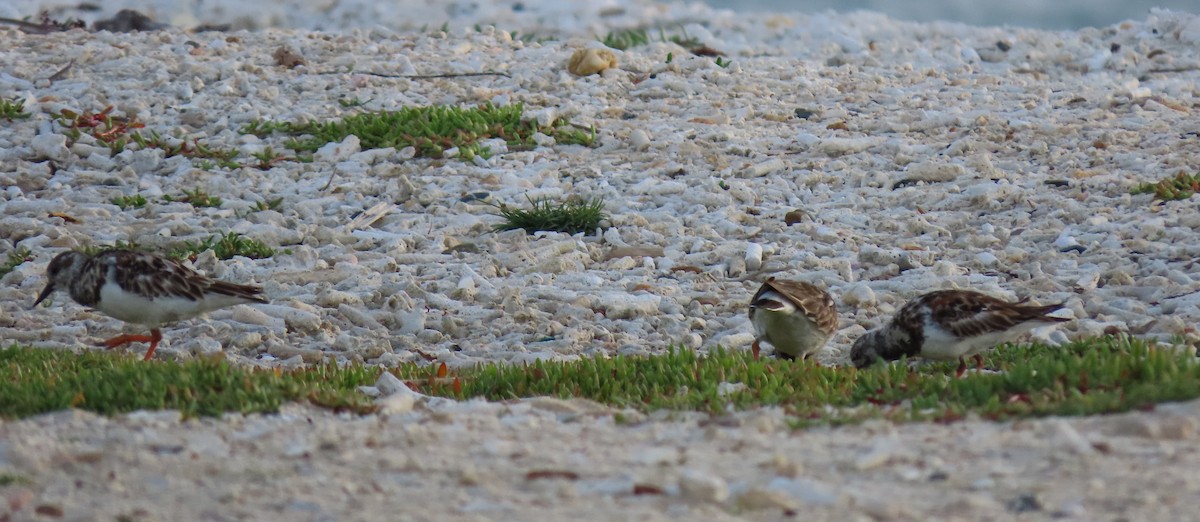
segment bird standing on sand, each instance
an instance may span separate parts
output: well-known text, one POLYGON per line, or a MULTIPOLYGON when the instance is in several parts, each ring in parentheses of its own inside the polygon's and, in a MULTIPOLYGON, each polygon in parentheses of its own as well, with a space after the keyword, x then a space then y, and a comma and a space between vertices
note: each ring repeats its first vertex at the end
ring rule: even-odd
POLYGON ((750 300, 749 315, 756 332, 756 337, 752 345, 752 350, 756 356, 760 349, 760 341, 765 340, 773 346, 777 357, 790 360, 807 358, 821 349, 836 330, 839 324, 837 312, 833 299, 827 292, 814 285, 804 282, 777 279, 773 277, 765 282, 750 300))
POLYGON ((213 280, 175 261, 158 255, 126 250, 108 250, 92 256, 76 251, 62 252, 49 263, 47 270, 48 283, 34 302, 35 307, 57 289, 65 290, 77 302, 120 320, 150 326, 152 335, 122 335, 106 341, 105 346, 111 349, 133 342, 150 342, 144 360, 150 360, 162 336, 159 328, 165 324, 195 317, 214 310, 243 303, 267 303, 260 287, 213 280))
POLYGON ((942 290, 928 293, 911 300, 902 307, 888 325, 866 333, 855 342, 851 351, 851 360, 855 366, 861 368, 874 363, 879 359, 890 361, 906 356, 916 356, 937 360, 960 360, 955 376, 961 376, 966 369, 966 357, 974 357, 977 368, 982 368, 982 351, 1002 343, 1011 341, 1037 327, 1070 319, 1045 315, 1065 307, 1065 303, 1046 305, 1032 305, 1023 300, 1013 303, 970 290, 942 290))

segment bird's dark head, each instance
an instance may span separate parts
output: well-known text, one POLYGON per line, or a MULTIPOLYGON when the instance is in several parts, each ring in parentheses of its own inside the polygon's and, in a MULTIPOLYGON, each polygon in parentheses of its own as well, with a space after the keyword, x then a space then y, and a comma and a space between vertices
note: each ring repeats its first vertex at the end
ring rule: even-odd
POLYGON ((48 264, 46 275, 48 282, 37 298, 33 306, 37 306, 57 289, 69 287, 70 283, 82 269, 83 265, 88 259, 88 255, 74 251, 68 251, 58 255, 48 264))
POLYGON ((873 364, 881 358, 880 351, 882 340, 881 330, 874 330, 866 333, 856 340, 852 347, 850 356, 852 362, 856 368, 863 368, 873 364))

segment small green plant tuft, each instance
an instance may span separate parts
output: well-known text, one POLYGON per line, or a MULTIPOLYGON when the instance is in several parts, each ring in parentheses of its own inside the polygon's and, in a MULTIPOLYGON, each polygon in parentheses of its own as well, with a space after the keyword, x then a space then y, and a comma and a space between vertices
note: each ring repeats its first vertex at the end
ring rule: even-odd
POLYGON ((232 169, 241 166, 233 160, 238 154, 236 150, 228 150, 212 149, 193 137, 190 141, 186 138, 165 139, 155 131, 150 131, 148 136, 138 133, 132 134, 131 139, 143 149, 155 148, 163 150, 165 157, 183 156, 189 158, 210 161, 215 161, 219 167, 232 169))
POLYGON ((519 40, 526 43, 543 43, 558 40, 553 36, 545 36, 534 33, 525 33, 523 34, 518 31, 511 31, 510 35, 513 40, 519 40))
MULTIPOLYGON (((622 50, 649 44, 652 40, 648 30, 642 28, 611 31, 598 40, 610 48, 622 50)), ((674 43, 694 54, 701 55, 711 55, 718 52, 703 45, 700 40, 689 35, 686 30, 680 29, 680 34, 669 34, 661 27, 657 29, 658 35, 656 41, 674 43)))
POLYGON ((1167 178, 1155 183, 1144 183, 1131 190, 1131 194, 1154 194, 1156 200, 1171 201, 1188 199, 1197 192, 1200 192, 1200 173, 1190 175, 1184 172, 1180 172, 1175 177, 1167 178))
POLYGON ((373 100, 369 99, 364 101, 357 98, 338 98, 338 104, 344 108, 352 108, 361 107, 373 100))
POLYGON ((722 68, 728 68, 732 64, 732 60, 727 60, 720 56, 715 57, 715 64, 722 68))
POLYGON ((600 198, 589 200, 573 197, 557 204, 548 198, 533 199, 526 197, 530 204, 528 209, 511 207, 504 204, 499 205, 499 215, 504 218, 505 222, 494 227, 497 231, 523 229, 529 232, 544 231, 566 232, 572 234, 582 232, 587 233, 597 229, 601 221, 607 219, 604 209, 604 201, 600 198))
POLYGON ((8 253, 4 264, 0 266, 0 279, 6 276, 19 266, 25 262, 33 260, 32 253, 28 248, 22 247, 18 247, 8 253))
POLYGON ((0 472, 0 487, 5 487, 14 485, 29 486, 35 484, 32 480, 25 476, 6 472, 0 472))
POLYGON ((271 147, 266 147, 263 151, 252 154, 253 157, 258 160, 258 163, 253 166, 261 170, 268 170, 280 163, 284 161, 288 161, 290 158, 282 154, 278 153, 271 147))
POLYGON ((208 208, 221 207, 222 201, 219 197, 211 196, 201 189, 197 188, 190 191, 184 190, 182 195, 176 196, 164 195, 163 202, 176 202, 189 203, 195 207, 208 208))
POLYGON ((261 138, 268 136, 275 132, 292 133, 298 132, 298 128, 303 130, 304 126, 294 124, 287 122, 279 122, 267 120, 254 120, 239 129, 239 134, 245 134, 254 135, 261 138))
POLYGON ((10 99, 0 98, 0 118, 10 121, 16 119, 28 119, 31 115, 28 113, 24 112, 24 100, 18 96, 10 99))
POLYGON ((113 116, 114 107, 110 105, 98 112, 85 111, 81 113, 65 109, 56 114, 52 115, 59 124, 66 128, 65 135, 73 140, 77 140, 86 132, 98 141, 109 147, 112 154, 121 153, 130 139, 135 139, 139 136, 136 132, 131 135, 133 129, 143 128, 144 124, 131 117, 125 117, 113 116))
POLYGON ((283 197, 269 200, 262 200, 257 202, 250 210, 254 212, 258 212, 267 210, 280 211, 282 207, 283 197))
POLYGON ((646 29, 625 29, 623 30, 611 31, 602 38, 600 40, 604 45, 613 49, 624 50, 648 44, 650 40, 648 33, 646 29))
POLYGON ((207 250, 212 250, 218 259, 227 260, 239 255, 253 259, 268 258, 276 254, 276 250, 259 241, 246 237, 239 233, 229 232, 223 235, 216 235, 201 241, 187 241, 167 252, 167 256, 176 259, 193 259, 201 253, 207 250))
POLYGON ((140 195, 131 195, 127 196, 119 196, 112 198, 111 202, 119 207, 123 210, 127 210, 131 208, 143 208, 148 202, 144 196, 140 195))
POLYGON ((92 256, 106 251, 115 250, 148 251, 141 244, 135 241, 130 241, 118 240, 112 244, 91 245, 78 248, 78 251, 87 255, 92 256))

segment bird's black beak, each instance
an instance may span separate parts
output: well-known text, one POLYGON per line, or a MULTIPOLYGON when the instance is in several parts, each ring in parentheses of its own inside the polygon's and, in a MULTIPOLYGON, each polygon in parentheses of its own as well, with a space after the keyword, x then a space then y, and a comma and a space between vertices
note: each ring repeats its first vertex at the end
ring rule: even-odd
POLYGON ((36 300, 33 304, 31 308, 34 308, 50 295, 55 289, 54 283, 50 281, 41 292, 36 300))

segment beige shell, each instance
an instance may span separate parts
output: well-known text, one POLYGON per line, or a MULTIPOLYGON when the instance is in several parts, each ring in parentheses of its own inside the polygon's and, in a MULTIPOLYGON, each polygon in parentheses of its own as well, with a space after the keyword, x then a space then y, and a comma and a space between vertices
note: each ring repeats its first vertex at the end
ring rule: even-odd
POLYGON ((568 64, 568 71, 573 74, 580 76, 585 76, 599 73, 610 68, 616 68, 618 65, 618 60, 616 56, 612 51, 605 49, 586 48, 576 50, 571 57, 568 64))

